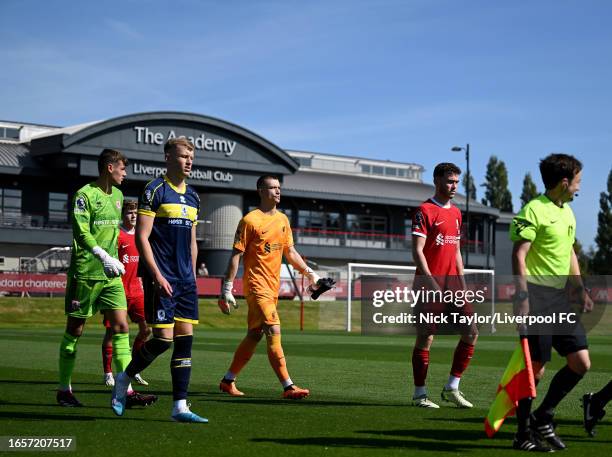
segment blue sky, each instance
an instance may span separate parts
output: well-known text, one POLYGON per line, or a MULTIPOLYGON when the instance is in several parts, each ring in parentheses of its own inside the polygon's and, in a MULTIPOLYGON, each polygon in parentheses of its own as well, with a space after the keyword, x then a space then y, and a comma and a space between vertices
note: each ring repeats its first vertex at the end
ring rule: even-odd
POLYGON ((599 193, 605 189, 607 176, 612 166, 612 131, 610 124, 612 65, 612 1, 514 1, 510 2, 411 0, 293 2, 289 1, 109 1, 101 2, 2 0, 0 17, 0 119, 34 122, 63 126, 143 111, 174 110, 194 112, 222 118, 251 129, 284 148, 421 163, 427 168, 426 181, 437 161, 453 161, 465 166, 463 154, 450 152, 451 146, 471 143, 471 170, 478 185, 483 182, 487 159, 494 153, 507 164, 516 211, 525 172, 531 172, 541 190, 537 161, 552 151, 574 154, 585 163, 582 191, 573 204, 578 220, 578 239, 590 246, 596 231, 599 193))

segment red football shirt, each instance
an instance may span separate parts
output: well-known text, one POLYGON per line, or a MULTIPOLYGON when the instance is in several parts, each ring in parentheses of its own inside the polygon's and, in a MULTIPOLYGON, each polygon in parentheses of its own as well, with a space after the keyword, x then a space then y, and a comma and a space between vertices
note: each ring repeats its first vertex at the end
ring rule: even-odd
POLYGON ((132 297, 139 296, 144 294, 141 281, 137 274, 139 258, 139 253, 136 246, 135 239, 135 234, 126 232, 123 228, 120 228, 118 240, 118 251, 119 259, 125 267, 125 273, 122 277, 123 284, 127 297, 132 297))
MULTIPOLYGON (((452 204, 446 208, 432 198, 419 206, 413 216, 412 225, 412 235, 422 237, 426 239, 423 252, 430 271, 433 276, 457 275, 456 255, 457 245, 460 241, 462 218, 460 210, 452 204)), ((417 275, 422 273, 417 269, 417 275)))

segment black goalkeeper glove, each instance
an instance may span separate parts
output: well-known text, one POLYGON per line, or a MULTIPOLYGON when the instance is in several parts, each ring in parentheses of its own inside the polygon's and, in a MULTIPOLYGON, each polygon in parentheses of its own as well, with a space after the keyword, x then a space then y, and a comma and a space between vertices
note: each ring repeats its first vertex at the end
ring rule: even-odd
POLYGON ((316 288, 310 285, 308 289, 311 293, 311 300, 317 300, 320 295, 330 290, 334 287, 336 282, 331 278, 327 278, 322 278, 318 280, 316 284, 316 288))

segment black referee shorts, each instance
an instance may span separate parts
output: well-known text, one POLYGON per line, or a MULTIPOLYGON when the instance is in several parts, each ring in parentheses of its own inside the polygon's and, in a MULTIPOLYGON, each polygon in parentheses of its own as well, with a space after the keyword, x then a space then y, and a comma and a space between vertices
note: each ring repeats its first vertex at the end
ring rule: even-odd
MULTIPOLYGON (((563 326, 557 325, 537 328, 527 336, 532 360, 545 363, 551 360, 552 348, 562 357, 588 348, 588 344, 585 329, 579 321, 574 324, 568 324, 563 326)), ((568 289, 558 289, 529 283, 528 288, 530 308, 530 315, 548 315, 555 313, 572 312, 568 289)))

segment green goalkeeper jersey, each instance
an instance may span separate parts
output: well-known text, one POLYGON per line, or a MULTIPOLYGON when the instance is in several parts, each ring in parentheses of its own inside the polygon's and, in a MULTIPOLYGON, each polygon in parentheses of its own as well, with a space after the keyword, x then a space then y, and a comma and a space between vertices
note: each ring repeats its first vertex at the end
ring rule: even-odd
POLYGON ((117 245, 123 200, 123 193, 113 186, 111 194, 107 194, 94 183, 90 183, 78 190, 74 197, 72 217, 73 237, 71 262, 69 270, 70 275, 78 278, 100 280, 110 279, 105 275, 102 263, 93 255, 92 250, 95 246, 99 246, 112 256, 118 258, 118 249, 117 245))

